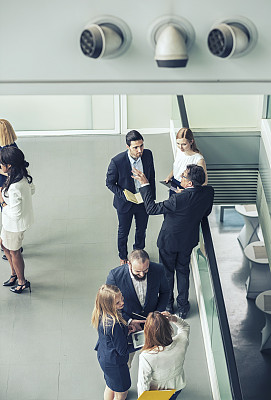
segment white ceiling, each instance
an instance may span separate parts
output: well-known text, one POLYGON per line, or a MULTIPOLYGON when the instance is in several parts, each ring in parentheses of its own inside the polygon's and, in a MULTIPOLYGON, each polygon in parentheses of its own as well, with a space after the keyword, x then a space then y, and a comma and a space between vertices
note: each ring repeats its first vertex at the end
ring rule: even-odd
POLYGON ((271 30, 271 0, 251 0, 191 0, 187 1, 175 0, 99 0, 45 0, 0 0, 0 13, 1 17, 0 30, 0 93, 5 94, 58 93, 56 94, 81 93, 93 94, 98 93, 174 93, 183 94, 219 93, 258 94, 271 93, 271 48, 270 44, 271 30), (189 60, 186 68, 169 69, 165 68, 158 68, 154 59, 154 51, 148 40, 150 26, 158 18, 165 15, 170 15, 182 17, 188 20, 194 28, 196 36, 195 42, 189 53, 189 60), (119 58, 95 60, 84 56, 80 49, 79 38, 87 22, 100 15, 114 15, 125 21, 130 28, 133 36, 131 45, 127 52, 119 58), (208 33, 216 22, 236 16, 245 17, 253 22, 258 32, 258 42, 252 52, 243 57, 224 60, 213 56, 209 51, 207 45, 208 33))

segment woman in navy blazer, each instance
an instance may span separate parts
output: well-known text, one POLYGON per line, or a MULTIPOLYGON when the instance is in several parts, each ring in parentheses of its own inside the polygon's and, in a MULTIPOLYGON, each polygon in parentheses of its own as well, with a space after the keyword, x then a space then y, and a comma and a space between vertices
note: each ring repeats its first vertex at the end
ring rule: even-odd
POLYGON ((134 350, 133 346, 128 344, 128 329, 126 321, 122 318, 121 310, 124 305, 123 296, 119 289, 113 285, 102 285, 98 292, 94 309, 92 315, 92 324, 98 331, 99 338, 95 348, 97 352, 98 361, 104 373, 104 377, 106 382, 106 387, 104 393, 104 400, 125 400, 131 384, 129 369, 127 364, 129 357, 129 349, 132 353, 134 350))

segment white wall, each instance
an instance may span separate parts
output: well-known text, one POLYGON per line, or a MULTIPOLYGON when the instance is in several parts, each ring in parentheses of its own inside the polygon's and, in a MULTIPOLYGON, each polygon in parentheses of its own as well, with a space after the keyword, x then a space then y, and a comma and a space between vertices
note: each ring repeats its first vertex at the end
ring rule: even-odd
POLYGON ((271 2, 267 0, 254 1, 250 0, 191 0, 186 2, 175 0, 113 0, 100 1, 86 0, 69 1, 63 0, 0 0, 0 12, 1 16, 0 33, 1 62, 0 67, 0 92, 9 94, 44 93, 103 94, 124 93, 138 94, 209 93, 271 93, 271 62, 270 29, 271 2), (148 32, 152 23, 158 18, 168 14, 184 17, 193 25, 196 33, 196 41, 190 52, 187 67, 174 69, 158 68, 153 58, 154 52, 148 41, 148 32), (86 23, 93 18, 105 14, 117 16, 125 21, 131 29, 133 37, 132 44, 127 53, 117 59, 107 60, 92 60, 82 54, 78 41, 86 23), (258 31, 258 44, 252 52, 243 57, 225 60, 212 56, 207 47, 207 37, 210 30, 218 20, 238 15, 252 20, 258 31))
POLYGON ((262 116, 263 100, 263 96, 249 95, 186 95, 184 98, 190 126, 197 130, 231 130, 260 130, 262 116))

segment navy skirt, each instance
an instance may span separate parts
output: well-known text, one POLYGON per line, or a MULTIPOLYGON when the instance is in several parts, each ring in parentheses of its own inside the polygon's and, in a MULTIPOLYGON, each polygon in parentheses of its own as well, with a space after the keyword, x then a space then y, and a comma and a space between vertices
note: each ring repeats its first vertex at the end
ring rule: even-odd
POLYGON ((98 358, 98 360, 101 367, 104 373, 104 377, 106 384, 112 391, 117 392, 124 392, 128 390, 131 386, 131 382, 129 369, 127 364, 119 365, 106 363, 98 358))

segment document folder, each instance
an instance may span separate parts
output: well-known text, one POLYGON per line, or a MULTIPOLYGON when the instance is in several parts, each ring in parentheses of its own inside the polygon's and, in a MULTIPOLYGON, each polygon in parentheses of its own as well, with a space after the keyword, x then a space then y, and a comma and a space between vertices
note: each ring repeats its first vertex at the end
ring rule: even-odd
POLYGON ((139 400, 169 400, 171 396, 175 393, 176 390, 174 389, 172 390, 160 390, 146 391, 142 393, 138 399, 139 400))

